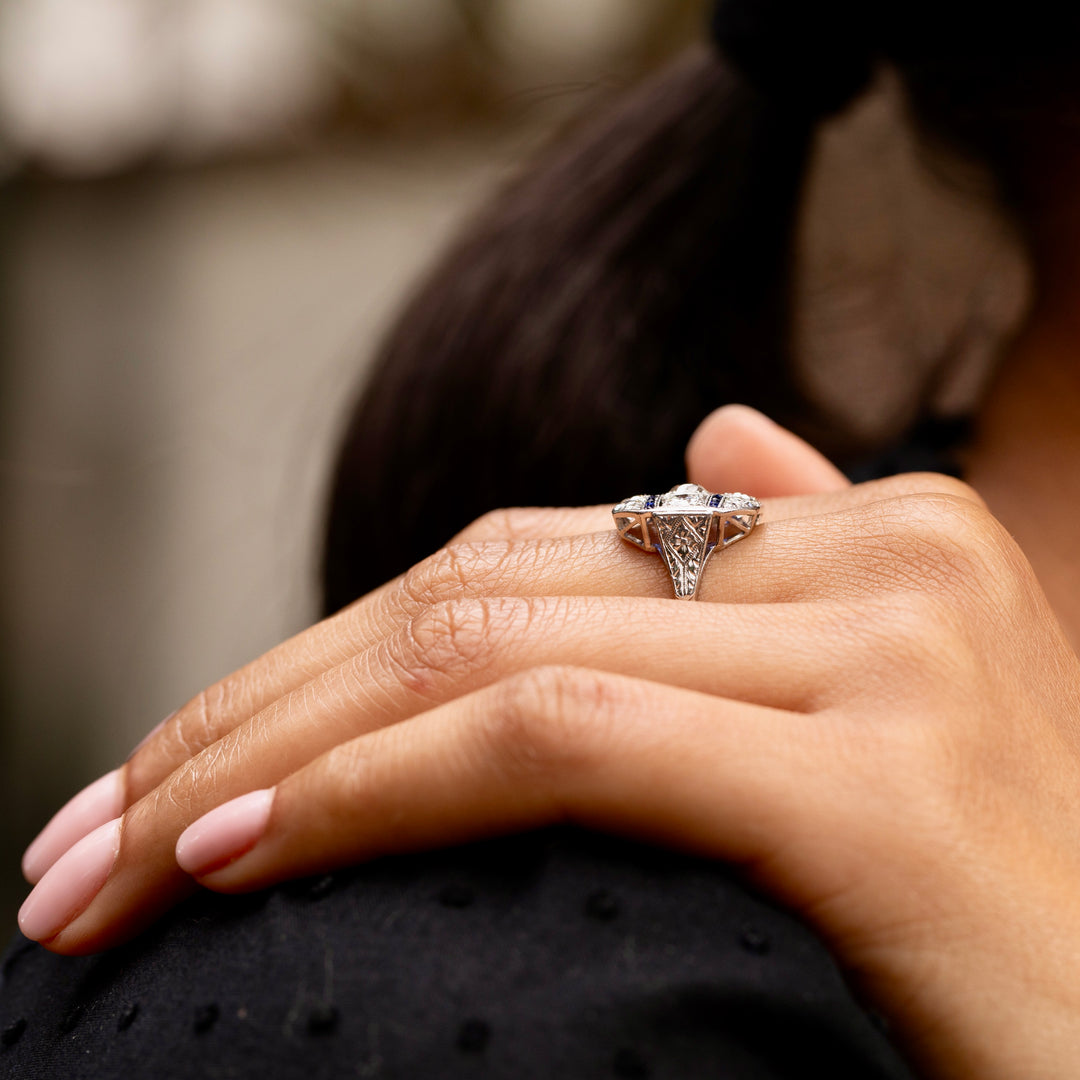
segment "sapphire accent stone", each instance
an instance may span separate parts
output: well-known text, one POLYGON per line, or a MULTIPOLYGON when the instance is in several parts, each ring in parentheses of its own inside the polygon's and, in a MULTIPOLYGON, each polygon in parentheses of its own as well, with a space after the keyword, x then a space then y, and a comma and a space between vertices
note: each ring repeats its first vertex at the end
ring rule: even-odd
POLYGON ((708 507, 715 508, 719 506, 723 499, 723 494, 713 494, 709 500, 708 507))
POLYGON ((655 507, 656 499, 656 495, 649 495, 646 499, 644 505, 645 509, 651 510, 655 507))

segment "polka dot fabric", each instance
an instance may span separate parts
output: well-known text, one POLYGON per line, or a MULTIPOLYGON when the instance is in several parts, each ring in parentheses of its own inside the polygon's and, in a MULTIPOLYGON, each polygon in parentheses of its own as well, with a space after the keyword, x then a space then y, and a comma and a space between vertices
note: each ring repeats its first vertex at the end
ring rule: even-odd
POLYGON ((0 1077, 6 1079, 129 1080, 133 1077, 260 1077, 303 1080, 344 1077, 455 1078, 743 1078, 802 1077, 810 1060, 820 1075, 899 1079, 909 1075, 879 1026, 856 1004, 824 947, 796 919, 753 894, 723 866, 565 827, 440 853, 392 859, 244 898, 199 893, 135 942, 113 952, 86 958, 61 958, 19 938, 4 956, 0 989, 0 1077))

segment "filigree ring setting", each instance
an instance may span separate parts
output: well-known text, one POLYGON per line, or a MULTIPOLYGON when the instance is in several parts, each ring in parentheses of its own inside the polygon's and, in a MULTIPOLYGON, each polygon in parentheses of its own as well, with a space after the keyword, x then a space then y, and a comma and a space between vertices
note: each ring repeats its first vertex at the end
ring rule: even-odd
POLYGON ((757 499, 742 493, 712 493, 697 484, 682 484, 661 495, 636 495, 617 504, 611 511, 620 538, 648 552, 660 552, 669 573, 678 599, 692 600, 696 598, 704 566, 715 549, 727 547, 750 534, 760 517, 761 507, 757 499))

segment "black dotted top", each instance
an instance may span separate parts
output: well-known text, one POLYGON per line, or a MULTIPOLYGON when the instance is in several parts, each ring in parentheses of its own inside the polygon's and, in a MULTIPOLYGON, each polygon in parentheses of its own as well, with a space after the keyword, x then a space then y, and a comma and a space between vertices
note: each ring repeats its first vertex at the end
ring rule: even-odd
POLYGON ((799 920, 757 895, 724 865, 567 827, 447 851, 397 858, 244 897, 198 893, 128 946, 93 957, 61 958, 17 936, 0 964, 0 1080, 113 1080, 258 1076, 271 1080, 332 1080, 345 1076, 434 1080, 581 1080, 610 1077, 686 1080, 790 1080, 815 1075, 910 1080, 911 1074, 889 1042, 884 1024, 857 1004, 824 946, 799 920))
POLYGON ((825 949, 799 921, 748 890, 725 866, 566 827, 440 853, 385 860, 335 875, 332 889, 306 882, 245 898, 199 893, 133 943, 97 957, 63 958, 16 940, 0 986, 0 1079, 129 1080, 133 1077, 259 1076, 284 1080, 362 1076, 444 1080, 472 1077, 543 1080, 612 1077, 749 1080, 803 1077, 811 1060, 823 1075, 898 1079, 910 1076, 881 1030, 855 1002, 825 949))

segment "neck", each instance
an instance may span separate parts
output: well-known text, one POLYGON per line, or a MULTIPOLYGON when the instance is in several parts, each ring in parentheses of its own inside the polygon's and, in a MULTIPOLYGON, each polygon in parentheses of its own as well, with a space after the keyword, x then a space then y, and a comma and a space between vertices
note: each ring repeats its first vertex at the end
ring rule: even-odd
POLYGON ((1080 645, 1080 371, 1080 290, 1072 293, 1057 284, 1043 293, 1044 301, 1002 367, 977 418, 976 437, 965 465, 967 478, 1022 547, 1075 649, 1080 645))

